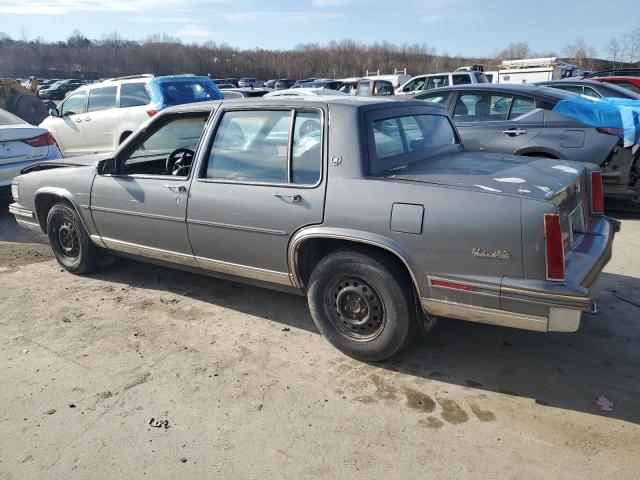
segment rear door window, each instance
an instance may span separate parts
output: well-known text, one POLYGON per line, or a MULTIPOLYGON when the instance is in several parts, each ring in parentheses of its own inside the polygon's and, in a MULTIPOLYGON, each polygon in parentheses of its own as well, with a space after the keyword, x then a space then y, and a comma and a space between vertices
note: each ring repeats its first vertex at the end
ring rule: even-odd
POLYGON ((358 85, 358 95, 363 96, 368 96, 369 86, 369 81, 361 81, 358 85))
POLYGON ((203 176, 207 179, 245 183, 268 183, 310 185, 316 184, 320 180, 322 163, 321 114, 317 111, 260 110, 256 111, 229 111, 225 113, 217 129, 203 176), (293 120, 293 139, 289 139, 293 120))
POLYGON ((116 104, 116 100, 117 86, 113 86, 109 87, 104 87, 91 89, 89 93, 88 107, 87 111, 90 112, 104 110, 114 108, 116 104))
POLYGON ((471 78, 469 74, 454 74, 453 76, 452 74, 453 85, 459 85, 468 84, 472 83, 471 78))
POLYGON ((511 110, 509 113, 509 120, 513 119, 530 112, 536 109, 535 99, 530 98, 520 97, 516 97, 513 101, 511 105, 511 110))
POLYGON ((501 121, 507 120, 514 97, 507 95, 492 95, 488 94, 464 94, 460 95, 455 107, 453 117, 455 123, 466 122, 501 121))
POLYGON ((120 100, 120 108, 147 105, 151 100, 144 83, 126 83, 121 85, 120 100))
POLYGON ((432 76, 428 77, 425 89, 429 89, 443 87, 449 85, 449 75, 439 75, 437 76, 432 76))

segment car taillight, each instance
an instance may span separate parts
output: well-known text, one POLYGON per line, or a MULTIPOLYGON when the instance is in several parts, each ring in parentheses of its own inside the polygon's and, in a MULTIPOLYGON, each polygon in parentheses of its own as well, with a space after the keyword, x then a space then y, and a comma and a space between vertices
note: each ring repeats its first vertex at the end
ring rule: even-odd
POLYGON ((603 191, 602 176, 600 171, 591 172, 591 212, 595 214, 604 214, 604 202, 603 191))
POLYGON ((154 109, 149 109, 151 110, 147 110, 146 112, 150 118, 151 117, 154 116, 157 112, 158 114, 158 110, 154 109))
POLYGON ((544 214, 546 249, 547 275, 547 280, 564 280, 565 275, 564 252, 563 238, 562 233, 560 219, 559 215, 555 214, 544 214))
POLYGON ((51 145, 56 144, 55 138, 53 136, 49 131, 45 133, 33 138, 21 140, 22 142, 27 144, 33 147, 42 147, 51 145))

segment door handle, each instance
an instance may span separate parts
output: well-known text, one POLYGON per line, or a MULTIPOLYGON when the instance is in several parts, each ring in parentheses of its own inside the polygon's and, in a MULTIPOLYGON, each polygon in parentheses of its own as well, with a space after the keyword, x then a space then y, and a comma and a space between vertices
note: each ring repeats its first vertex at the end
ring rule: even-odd
POLYGON ((83 120, 81 118, 77 118, 73 120, 77 123, 82 123, 83 120))
POLYGON ((187 190, 186 186, 179 185, 181 186, 165 184, 167 185, 162 185, 166 188, 170 190, 175 193, 185 193, 187 190))
POLYGON ((294 203, 298 203, 302 200, 301 196, 297 194, 291 195, 276 193, 274 193, 274 196, 279 198, 291 200, 294 203))
POLYGON ((502 131, 502 133, 510 135, 518 136, 519 135, 528 133, 526 132, 528 131, 520 128, 513 128, 515 129, 510 129, 502 131))
POLYGON ((91 117, 85 117, 84 120, 88 122, 89 121, 91 121, 91 117))

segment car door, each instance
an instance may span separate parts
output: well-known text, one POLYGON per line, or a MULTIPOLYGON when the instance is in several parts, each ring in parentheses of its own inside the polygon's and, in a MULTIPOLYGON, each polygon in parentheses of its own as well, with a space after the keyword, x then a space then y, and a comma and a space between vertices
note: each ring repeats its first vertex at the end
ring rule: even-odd
POLYGON ((266 108, 257 110, 225 109, 218 114, 215 136, 208 141, 209 146, 197 176, 191 184, 187 221, 190 241, 197 261, 201 267, 228 274, 289 285, 287 251, 290 238, 301 227, 322 222, 324 206, 325 184, 323 177, 324 156, 326 151, 324 136, 325 112, 318 108, 266 108))
POLYGON ((466 149, 473 151, 481 151, 514 154, 542 132, 544 119, 542 110, 537 108, 535 99, 529 97, 513 95, 491 91, 465 91, 460 92, 453 106, 452 118, 461 136, 466 149))
POLYGON ((83 119, 86 111, 86 91, 76 93, 72 94, 59 105, 59 117, 50 117, 46 119, 45 126, 53 131, 54 136, 61 149, 64 156, 71 156, 84 154, 87 148, 87 144, 84 129, 84 123, 83 119))
POLYGON ((191 170, 190 166, 199 144, 210 112, 182 112, 161 116, 143 130, 117 154, 104 173, 96 175, 92 189, 90 208, 95 225, 101 239, 108 248, 167 261, 195 265, 187 234, 186 222, 187 194, 191 170))
POLYGON ((83 118, 84 124, 84 129, 87 142, 87 153, 101 153, 114 151, 116 146, 116 133, 118 122, 118 110, 116 109, 117 85, 93 88, 89 90, 87 104, 87 110, 86 114, 83 118))

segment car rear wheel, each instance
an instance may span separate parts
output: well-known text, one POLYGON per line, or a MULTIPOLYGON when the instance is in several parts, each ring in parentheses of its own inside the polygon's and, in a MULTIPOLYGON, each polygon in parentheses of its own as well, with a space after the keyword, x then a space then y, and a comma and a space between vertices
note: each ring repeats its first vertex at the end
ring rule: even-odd
POLYGON ((58 203, 50 209, 47 219, 47 233, 53 253, 60 265, 66 270, 75 274, 89 274, 99 267, 96 249, 85 230, 76 211, 65 203, 58 203))
POLYGON ((310 309, 314 322, 322 334, 337 348, 349 356, 366 361, 381 361, 393 356, 411 340, 416 330, 413 288, 406 272, 386 257, 355 249, 344 249, 332 253, 320 261, 313 271, 309 282, 308 299, 310 309))

